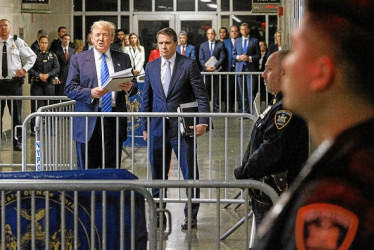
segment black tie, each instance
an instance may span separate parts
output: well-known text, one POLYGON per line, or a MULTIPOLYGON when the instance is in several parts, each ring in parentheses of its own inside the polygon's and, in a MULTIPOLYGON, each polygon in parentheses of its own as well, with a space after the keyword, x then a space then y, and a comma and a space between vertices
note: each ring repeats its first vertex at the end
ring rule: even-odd
POLYGON ((7 61, 7 54, 6 41, 4 41, 3 51, 2 62, 2 75, 5 79, 8 75, 8 71, 7 73, 8 70, 7 61))

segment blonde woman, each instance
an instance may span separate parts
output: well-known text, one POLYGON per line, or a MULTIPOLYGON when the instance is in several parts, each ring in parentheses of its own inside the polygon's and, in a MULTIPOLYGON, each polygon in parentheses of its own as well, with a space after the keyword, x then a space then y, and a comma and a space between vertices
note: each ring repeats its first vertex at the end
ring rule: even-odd
POLYGON ((282 49, 281 44, 281 35, 282 37, 281 31, 277 31, 274 35, 274 43, 272 43, 269 47, 268 52, 268 56, 267 54, 268 58, 272 53, 276 51, 280 51, 282 49))
POLYGON ((128 54, 130 57, 131 62, 134 76, 140 76, 144 75, 144 68, 143 68, 145 60, 145 54, 144 47, 140 45, 140 42, 137 34, 133 33, 132 32, 129 36, 130 45, 124 48, 124 52, 128 54))

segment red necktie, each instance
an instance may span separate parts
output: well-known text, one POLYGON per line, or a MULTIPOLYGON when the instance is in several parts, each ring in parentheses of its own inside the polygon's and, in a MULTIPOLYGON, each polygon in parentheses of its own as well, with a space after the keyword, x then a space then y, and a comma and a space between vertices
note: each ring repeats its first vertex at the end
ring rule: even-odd
POLYGON ((65 49, 65 54, 66 62, 69 58, 69 57, 66 47, 65 49))
POLYGON ((185 55, 185 52, 184 45, 182 45, 182 50, 181 54, 184 55, 185 55))

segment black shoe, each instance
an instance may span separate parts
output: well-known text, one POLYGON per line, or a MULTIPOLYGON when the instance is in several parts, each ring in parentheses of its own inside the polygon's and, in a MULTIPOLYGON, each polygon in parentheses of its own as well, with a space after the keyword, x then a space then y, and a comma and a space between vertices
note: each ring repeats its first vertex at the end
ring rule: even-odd
MULTIPOLYGON (((186 217, 184 221, 181 225, 181 229, 188 229, 188 220, 186 217)), ((197 228, 197 219, 192 218, 191 221, 191 229, 196 228, 197 228)))
POLYGON ((22 145, 21 144, 18 144, 14 145, 14 151, 22 151, 22 145))
MULTIPOLYGON (((162 221, 163 227, 163 229, 166 229, 167 220, 165 215, 163 214, 162 213, 163 219, 163 223, 162 221)), ((160 215, 157 215, 157 225, 158 229, 160 227, 161 217, 160 215)))

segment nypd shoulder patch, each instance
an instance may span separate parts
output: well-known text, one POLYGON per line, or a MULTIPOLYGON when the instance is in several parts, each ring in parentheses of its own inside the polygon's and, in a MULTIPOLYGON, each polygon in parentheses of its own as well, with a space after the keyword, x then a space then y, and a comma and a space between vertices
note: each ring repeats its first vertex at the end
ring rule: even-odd
POLYGON ((280 130, 284 128, 289 123, 291 119, 293 114, 290 111, 286 110, 280 110, 276 112, 274 119, 275 124, 278 130, 280 130))

